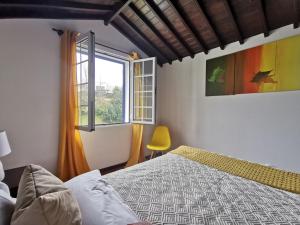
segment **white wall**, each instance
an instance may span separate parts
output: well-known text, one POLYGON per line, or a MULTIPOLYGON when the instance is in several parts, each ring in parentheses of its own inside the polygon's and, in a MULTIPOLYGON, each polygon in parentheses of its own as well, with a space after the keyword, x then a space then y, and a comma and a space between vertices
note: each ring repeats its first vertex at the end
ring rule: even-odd
POLYGON ((40 164, 53 171, 56 167, 58 138, 59 112, 59 43, 58 36, 48 28, 45 23, 32 23, 28 21, 19 22, 15 21, 0 20, 0 28, 1 30, 0 41, 0 129, 7 130, 12 150, 11 154, 3 158, 4 168, 6 169, 18 167, 31 163, 40 164))
POLYGON ((131 124, 125 124, 123 125, 98 126, 95 132, 81 132, 82 137, 83 141, 86 151, 86 156, 88 160, 89 164, 92 169, 103 168, 122 163, 127 161, 129 156, 131 141, 131 124))
MULTIPOLYGON (((183 144, 201 147, 246 159, 259 162, 267 163, 283 168, 300 171, 299 161, 300 155, 297 147, 300 146, 300 116, 299 92, 290 92, 210 97, 205 97, 205 60, 257 45, 280 38, 300 33, 300 31, 289 27, 279 30, 266 39, 261 36, 249 39, 245 45, 233 44, 227 47, 225 51, 216 49, 211 51, 209 55, 198 54, 195 59, 185 58, 182 63, 178 62, 159 68, 158 81, 158 111, 159 121, 170 126, 174 143, 174 147, 183 144)), ((59 40, 56 34, 52 31, 50 27, 65 28, 85 32, 91 29, 95 31, 98 41, 127 51, 137 48, 113 28, 104 26, 102 22, 96 21, 21 20, 0 20, 0 124, 0 129, 7 129, 13 153, 3 159, 4 167, 8 169, 32 163, 40 164, 55 172, 57 157, 59 108, 59 40)), ((87 158, 92 168, 102 168, 126 161, 130 152, 131 129, 130 125, 99 127, 94 133, 82 132, 87 158)), ((145 137, 144 144, 147 144, 152 133, 152 127, 148 125, 145 129, 145 137)))
POLYGON ((268 39, 260 35, 249 39, 242 46, 237 43, 227 46, 225 50, 215 49, 205 56, 202 52, 193 59, 187 58, 182 62, 178 62, 159 68, 158 77, 158 108, 159 122, 168 125, 171 129, 174 147, 184 144, 191 146, 199 147, 256 162, 268 164, 285 169, 300 172, 300 153, 299 149, 300 143, 300 91, 222 96, 214 97, 205 97, 205 71, 206 59, 212 58, 259 45, 268 42, 285 37, 300 34, 300 29, 295 30, 288 26, 276 31, 268 39))
MULTIPOLYGON (((6 170, 32 163, 40 164, 52 171, 56 170, 58 142, 60 79, 59 71, 60 63, 60 42, 56 33, 51 30, 52 27, 63 29, 64 28, 84 33, 90 30, 94 31, 98 42, 112 46, 126 51, 139 50, 127 39, 111 26, 104 26, 103 21, 22 20, 0 20, 0 93, 0 129, 7 129, 13 153, 1 159, 6 170)), ((82 132, 87 158, 92 168, 101 168, 126 161, 129 155, 131 135, 131 125, 121 125, 96 129, 94 133, 82 132)))

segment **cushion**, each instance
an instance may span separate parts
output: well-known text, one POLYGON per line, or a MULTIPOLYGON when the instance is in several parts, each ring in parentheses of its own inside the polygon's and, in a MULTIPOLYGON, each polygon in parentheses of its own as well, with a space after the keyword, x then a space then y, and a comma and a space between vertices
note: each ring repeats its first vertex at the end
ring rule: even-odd
POLYGON ((72 192, 76 198, 79 204, 82 215, 82 221, 83 225, 125 225, 134 223, 139 222, 137 217, 133 211, 125 204, 113 187, 106 182, 101 176, 99 170, 95 170, 76 177, 64 183, 72 192))
POLYGON ((30 165, 25 168, 20 181, 15 209, 11 221, 11 225, 22 225, 26 224, 31 225, 81 225, 81 213, 77 202, 70 191, 63 185, 63 182, 42 167, 35 165, 30 165))
POLYGON ((0 181, 2 181, 3 180, 5 176, 3 166, 1 160, 0 163, 0 181))
POLYGON ((0 225, 9 225, 10 223, 12 214, 13 214, 15 202, 14 200, 10 195, 8 186, 4 183, 0 182, 0 225))

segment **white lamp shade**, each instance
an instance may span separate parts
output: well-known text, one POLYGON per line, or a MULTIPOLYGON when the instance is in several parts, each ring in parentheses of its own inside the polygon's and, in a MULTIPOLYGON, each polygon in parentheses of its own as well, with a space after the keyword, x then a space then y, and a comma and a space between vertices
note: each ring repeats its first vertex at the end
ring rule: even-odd
POLYGON ((8 140, 7 135, 5 131, 0 131, 0 157, 2 157, 8 155, 11 151, 11 150, 8 140))

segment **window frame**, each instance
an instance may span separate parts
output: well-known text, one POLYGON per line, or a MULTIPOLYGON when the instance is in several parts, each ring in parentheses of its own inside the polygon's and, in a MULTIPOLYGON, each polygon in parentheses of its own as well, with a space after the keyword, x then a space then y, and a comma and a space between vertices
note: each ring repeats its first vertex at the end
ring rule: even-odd
MULTIPOLYGON (((122 105, 122 121, 124 122, 118 123, 109 123, 97 124, 95 119, 95 128, 96 127, 107 126, 120 125, 124 124, 128 124, 130 123, 130 119, 128 118, 126 122, 126 110, 128 110, 128 114, 130 114, 130 107, 129 109, 130 103, 130 98, 128 101, 128 109, 126 109, 126 91, 128 91, 130 97, 130 85, 129 83, 127 88, 126 85, 126 63, 128 63, 128 74, 129 78, 127 79, 130 79, 130 60, 122 59, 102 52, 97 50, 95 50, 95 59, 98 58, 104 60, 105 60, 123 65, 123 76, 122 105)), ((95 117, 96 119, 96 105, 95 107, 95 117)), ((95 61, 95 67, 96 65, 96 59, 95 61)), ((96 72, 95 74, 95 80, 96 78, 96 72)), ((96 92, 95 90, 95 94, 96 96, 96 92)))
MULTIPOLYGON (((88 33, 82 34, 76 37, 76 55, 77 53, 77 47, 78 43, 84 42, 86 40, 88 41, 88 45, 86 51, 87 51, 88 59, 87 58, 88 66, 88 83, 87 81, 88 89, 88 100, 87 104, 88 112, 88 123, 87 125, 83 125, 79 124, 75 126, 76 129, 90 132, 95 130, 95 36, 94 32, 90 31, 88 33)), ((78 86, 83 84, 78 84, 77 81, 77 66, 78 64, 82 64, 82 60, 78 63, 77 57, 76 60, 76 88, 77 88, 76 92, 78 93, 78 86)), ((75 110, 80 110, 80 109, 82 105, 76 105, 79 107, 75 110)), ((80 47, 80 55, 82 51, 80 47)), ((78 112, 78 117, 80 117, 80 115, 78 112)), ((78 121, 80 121, 80 118, 78 118, 78 121)))
MULTIPOLYGON (((130 70, 131 68, 130 75, 130 123, 135 124, 141 124, 152 125, 156 124, 156 88, 157 90, 156 80, 157 62, 156 57, 147 57, 149 58, 144 58, 136 60, 131 60, 130 65, 130 70), (152 107, 152 120, 150 121, 142 120, 144 119, 139 120, 135 120, 134 117, 134 91, 134 63, 145 62, 145 61, 149 61, 152 60, 153 62, 152 71, 152 75, 150 75, 152 78, 152 91, 151 89, 152 95, 152 102, 153 100, 152 107)), ((149 77, 149 75, 142 75, 142 77, 149 77)), ((141 108, 145 108, 148 106, 145 106, 141 108)))

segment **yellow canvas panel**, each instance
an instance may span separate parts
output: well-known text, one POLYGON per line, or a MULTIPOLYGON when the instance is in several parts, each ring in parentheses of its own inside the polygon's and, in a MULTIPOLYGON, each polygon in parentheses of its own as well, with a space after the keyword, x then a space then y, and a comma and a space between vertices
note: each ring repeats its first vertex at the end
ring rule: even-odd
POLYGON ((262 50, 261 67, 261 71, 274 70, 275 68, 275 61, 276 47, 276 43, 274 42, 271 43, 263 45, 262 50))
MULTIPOLYGON (((265 71, 272 71, 270 74, 270 75, 275 82, 278 80, 278 76, 276 72, 275 60, 276 52, 276 42, 274 42, 267 44, 263 45, 262 50, 261 62, 260 71, 264 72, 265 71)), ((260 84, 259 91, 260 92, 272 92, 277 91, 277 87, 278 87, 277 83, 272 83, 274 82, 270 83, 264 83, 260 84)))
POLYGON ((300 36, 296 36, 278 41, 277 42, 276 67, 276 72, 278 76, 278 91, 300 90, 300 36))

